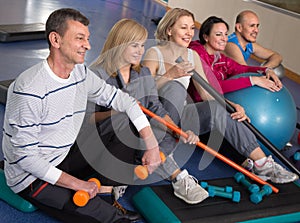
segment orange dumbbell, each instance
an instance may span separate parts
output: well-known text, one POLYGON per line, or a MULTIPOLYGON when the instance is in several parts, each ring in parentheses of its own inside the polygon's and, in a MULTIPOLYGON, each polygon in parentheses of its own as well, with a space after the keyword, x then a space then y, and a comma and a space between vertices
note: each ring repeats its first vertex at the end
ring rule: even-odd
MULTIPOLYGON (((76 192, 73 197, 73 202, 78 206, 82 207, 86 205, 90 198, 89 194, 87 194, 89 193, 83 190, 80 190, 76 192)), ((99 180, 95 178, 92 178, 87 181, 91 182, 95 182, 100 190, 101 185, 99 180)))
MULTIPOLYGON (((140 165, 136 167, 134 171, 136 176, 140 179, 143 180, 144 180, 148 177, 149 173, 148 175, 148 170, 146 166, 140 165)), ((160 151, 160 157, 162 161, 162 163, 164 163, 166 159, 166 158, 163 152, 160 151)))

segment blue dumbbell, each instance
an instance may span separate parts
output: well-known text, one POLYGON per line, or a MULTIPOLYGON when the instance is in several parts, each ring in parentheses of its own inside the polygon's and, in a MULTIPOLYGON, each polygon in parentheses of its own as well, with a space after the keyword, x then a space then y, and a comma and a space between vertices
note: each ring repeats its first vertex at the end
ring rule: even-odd
POLYGON ((238 202, 237 203, 241 200, 240 199, 241 196, 239 191, 227 192, 216 190, 214 188, 210 187, 208 187, 208 192, 210 197, 214 197, 216 196, 230 199, 234 202, 238 202))
POLYGON ((299 161, 300 159, 300 151, 299 151, 295 152, 295 154, 293 156, 293 157, 295 161, 299 161))
POLYGON ((266 196, 270 195, 272 192, 272 188, 268 185, 264 185, 260 191, 256 193, 251 194, 250 197, 251 202, 255 203, 256 204, 260 202, 261 202, 263 197, 266 196))
POLYGON ((254 184, 251 184, 245 177, 241 172, 237 172, 234 176, 235 179, 237 183, 241 183, 243 185, 252 193, 260 192, 259 191, 260 189, 258 185, 254 184))
POLYGON ((207 182, 203 181, 201 182, 200 183, 201 187, 203 187, 203 188, 208 190, 209 186, 210 187, 216 190, 221 191, 227 192, 229 193, 233 191, 233 188, 230 186, 221 187, 212 185, 209 185, 207 182))

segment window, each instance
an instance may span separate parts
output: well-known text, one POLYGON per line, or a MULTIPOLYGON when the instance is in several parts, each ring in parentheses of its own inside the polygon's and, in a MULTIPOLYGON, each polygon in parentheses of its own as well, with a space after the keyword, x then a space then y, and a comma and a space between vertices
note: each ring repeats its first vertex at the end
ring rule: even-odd
POLYGON ((300 1, 298 0, 252 0, 252 2, 256 2, 256 3, 264 6, 281 12, 287 14, 300 18, 300 1))

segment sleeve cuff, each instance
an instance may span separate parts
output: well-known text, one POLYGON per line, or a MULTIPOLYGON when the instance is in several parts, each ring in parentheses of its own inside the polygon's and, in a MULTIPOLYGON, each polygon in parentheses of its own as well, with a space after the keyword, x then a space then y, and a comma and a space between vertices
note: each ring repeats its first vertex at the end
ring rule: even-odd
POLYGON ((265 69, 265 73, 267 73, 269 71, 273 71, 273 68, 268 67, 265 69))
POLYGON ((249 76, 249 79, 252 86, 254 86, 252 79, 252 76, 249 76))
POLYGON ((51 166, 49 170, 47 172, 43 179, 44 181, 48 182, 53 185, 57 182, 62 173, 62 171, 57 168, 53 166, 51 166))
POLYGON ((132 121, 134 125, 138 131, 138 132, 142 129, 148 126, 150 126, 150 124, 148 120, 145 115, 143 115, 139 117, 132 121))

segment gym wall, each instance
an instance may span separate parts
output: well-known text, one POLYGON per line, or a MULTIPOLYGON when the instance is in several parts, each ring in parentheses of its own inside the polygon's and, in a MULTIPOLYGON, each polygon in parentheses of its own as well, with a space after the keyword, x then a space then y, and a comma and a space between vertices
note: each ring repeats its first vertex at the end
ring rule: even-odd
POLYGON ((241 11, 247 9, 252 10, 258 14, 260 21, 260 32, 258 37, 258 41, 261 45, 279 52, 283 57, 283 66, 287 69, 286 74, 288 77, 300 83, 300 65, 299 60, 300 48, 300 44, 298 44, 300 37, 300 14, 291 15, 290 13, 286 13, 266 7, 260 4, 255 3, 255 1, 248 0, 229 0, 225 1, 221 0, 168 0, 167 7, 172 8, 178 7, 187 9, 194 13, 196 21, 200 23, 210 16, 215 15, 223 18, 229 24, 230 28, 229 33, 233 32, 236 15, 241 11))

